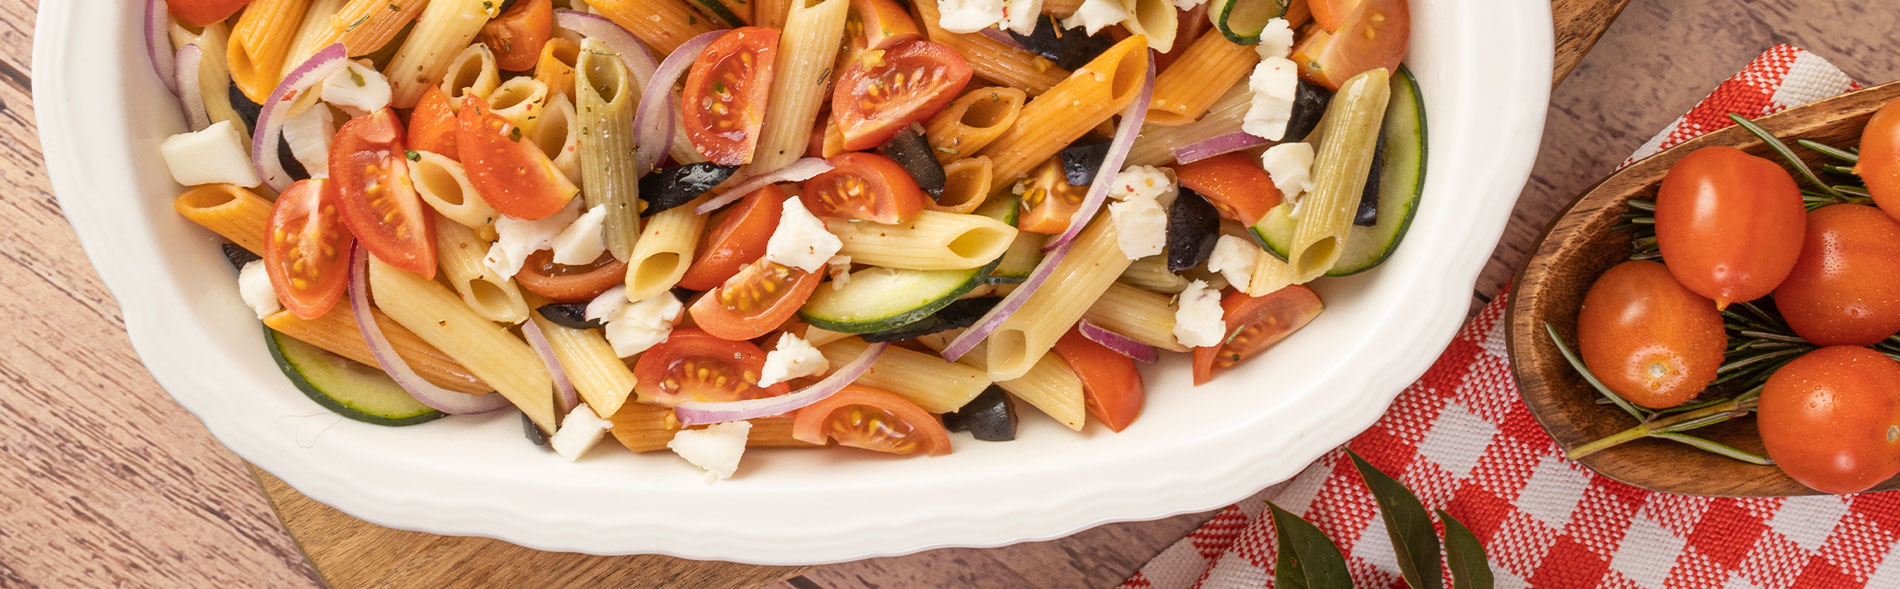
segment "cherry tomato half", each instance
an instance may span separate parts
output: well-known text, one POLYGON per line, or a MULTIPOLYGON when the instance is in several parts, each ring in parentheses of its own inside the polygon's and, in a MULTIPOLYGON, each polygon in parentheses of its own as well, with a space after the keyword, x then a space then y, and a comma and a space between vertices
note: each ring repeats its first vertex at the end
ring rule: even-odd
POLYGON ((720 402, 763 398, 787 394, 790 386, 782 382, 765 388, 757 386, 766 354, 751 342, 725 340, 698 329, 682 327, 673 329, 667 340, 641 354, 635 364, 636 390, 639 402, 665 406, 674 406, 687 401, 720 402))
POLYGON ((1264 351, 1310 323, 1324 308, 1316 293, 1304 286, 1293 285, 1260 297, 1252 297, 1238 291, 1229 292, 1222 300, 1223 318, 1229 338, 1221 345, 1195 348, 1193 354, 1194 384, 1198 386, 1212 381, 1217 370, 1225 370, 1264 351))
POLYGON ((699 153, 714 163, 722 165, 740 165, 750 162, 757 144, 772 83, 780 31, 763 27, 740 27, 724 33, 709 45, 691 67, 686 78, 682 110, 683 122, 689 138, 699 153))
POLYGON ((848 60, 855 60, 862 51, 872 49, 888 49, 902 43, 925 38, 904 6, 893 0, 851 0, 845 30, 846 39, 849 45, 841 57, 848 60))
POLYGON ((1716 369, 1723 363, 1727 340, 1723 319, 1712 302, 1682 286, 1662 264, 1651 261, 1627 261, 1613 267, 1597 279, 1586 294, 1577 324, 1578 343, 1585 366, 1612 391, 1637 405, 1657 409, 1677 406, 1701 393, 1716 376, 1716 369))
POLYGON ((373 256, 393 267, 432 278, 436 271, 433 212, 423 204, 409 177, 402 125, 392 110, 386 108, 348 121, 340 128, 332 144, 330 155, 330 189, 335 191, 345 225, 373 256))
POLYGON ((492 49, 498 69, 515 72, 532 70, 539 60, 542 49, 552 34, 553 8, 551 0, 517 0, 514 6, 483 26, 476 40, 492 49))
POLYGON ((922 121, 935 114, 956 97, 972 76, 973 68, 953 49, 931 41, 914 40, 886 49, 872 49, 865 52, 841 74, 833 92, 833 113, 847 150, 861 150, 874 148, 913 123, 922 121))
POLYGON ((1872 345, 1900 331, 1900 224, 1872 206, 1844 204, 1823 207, 1808 213, 1804 242, 1798 259, 1788 276, 1775 291, 1775 304, 1792 329, 1804 339, 1818 345, 1872 345))
POLYGON ((1084 337, 1076 329, 1072 329, 1055 343, 1053 350, 1082 381, 1087 411, 1112 431, 1121 432, 1140 415, 1145 399, 1145 391, 1140 373, 1132 359, 1084 337))
POLYGON ((1863 131, 1860 141, 1860 155, 1855 171, 1865 183, 1876 204, 1885 212, 1896 219, 1900 219, 1900 100, 1888 104, 1875 113, 1863 131))
POLYGON ((192 27, 203 27, 229 18, 247 5, 251 0, 169 0, 167 7, 172 15, 185 24, 192 27))
POLYGON ((348 283, 348 262, 353 239, 343 222, 333 194, 325 179, 297 181, 279 195, 273 206, 267 227, 268 240, 263 259, 273 289, 283 307, 301 319, 315 319, 324 315, 340 300, 348 283))
POLYGON ((1222 216, 1251 226, 1270 210, 1281 203, 1283 197, 1256 159, 1243 153, 1235 152, 1176 166, 1177 177, 1179 184, 1204 196, 1222 216))
POLYGON ((554 166, 547 155, 532 140, 525 140, 523 130, 491 110, 485 100, 477 96, 466 96, 458 116, 456 142, 466 174, 477 191, 490 206, 503 215, 526 220, 540 219, 560 211, 578 192, 578 188, 554 166))
POLYGON ((1346 16, 1335 32, 1312 30, 1293 50, 1290 59, 1298 64, 1302 78, 1334 90, 1349 79, 1361 73, 1381 68, 1394 72, 1407 51, 1410 33, 1409 0, 1362 0, 1346 16))
POLYGON ((1067 229, 1086 195, 1088 187, 1069 185, 1057 159, 1039 166, 1026 181, 1027 185, 1019 203, 1021 214, 1017 227, 1023 231, 1047 234, 1058 234, 1067 229))
POLYGON ((1777 370, 1767 382, 1761 394, 1758 417, 1760 436, 1770 456, 1787 475, 1804 485, 1823 492, 1841 494, 1865 491, 1900 472, 1900 364, 1871 349, 1853 346, 1835 346, 1811 351, 1777 370))
POLYGON ((1655 217, 1659 246, 1668 268, 1685 288, 1715 301, 1718 310, 1733 302, 1751 301, 1768 294, 1787 277, 1801 251, 1805 222, 1801 193, 1790 175, 1774 162, 1725 146, 1704 147, 1678 161, 1667 173, 1658 192, 1655 217))
POLYGON ((769 185, 747 196, 736 205, 719 214, 725 215, 710 231, 706 232, 698 249, 698 256, 677 284, 690 290, 707 291, 716 288, 740 272, 743 267, 764 255, 770 236, 778 224, 787 196, 777 185, 769 185))
POLYGON ((762 258, 747 264, 735 275, 716 288, 701 295, 689 308, 693 321, 700 327, 713 335, 734 340, 747 340, 761 336, 777 328, 796 313, 807 301, 822 279, 822 273, 808 272, 766 260, 762 258))
POLYGON ((844 446, 900 455, 922 453, 933 456, 949 454, 951 450, 948 434, 937 418, 903 397, 883 390, 859 385, 849 385, 826 399, 797 411, 793 427, 793 437, 800 441, 822 445, 833 439, 844 446))
POLYGON ((1358 5, 1361 0, 1308 0, 1306 4, 1310 10, 1313 21, 1328 33, 1337 32, 1343 24, 1345 20, 1358 5))
POLYGON ((541 250, 531 254, 525 259, 520 272, 514 277, 521 287, 541 296, 561 302, 575 302, 591 300, 613 287, 624 283, 628 266, 626 262, 615 259, 610 253, 605 253, 589 264, 572 266, 553 263, 553 251, 541 250))
POLYGON ((455 141, 458 125, 456 114, 439 86, 432 86, 427 89, 417 105, 410 113, 406 140, 409 147, 416 150, 432 152, 459 161, 460 153, 455 141))
POLYGON ((829 159, 834 169, 805 181, 802 192, 802 201, 816 216, 846 219, 860 219, 885 224, 897 224, 909 219, 926 208, 927 198, 916 182, 903 167, 887 157, 872 153, 848 152, 829 159))

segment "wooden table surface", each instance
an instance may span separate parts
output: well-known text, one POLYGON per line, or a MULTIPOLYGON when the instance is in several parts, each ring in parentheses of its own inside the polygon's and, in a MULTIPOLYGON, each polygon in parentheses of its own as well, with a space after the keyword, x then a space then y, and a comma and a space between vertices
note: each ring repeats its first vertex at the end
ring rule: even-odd
MULTIPOLYGON (((150 586, 309 587, 323 583, 276 518, 245 466, 159 388, 136 360, 125 339, 117 305, 95 276, 52 198, 41 162, 30 96, 30 52, 35 2, 0 1, 0 217, 0 391, 0 587, 150 586)), ((1887 0, 1762 0, 1741 5, 1713 0, 1634 0, 1594 51, 1554 94, 1537 164, 1506 233, 1477 285, 1473 308, 1497 293, 1548 222, 1570 199, 1610 172, 1628 153, 1769 44, 1788 41, 1815 51, 1864 82, 1900 79, 1900 19, 1887 0)), ((949 549, 814 568, 779 584, 800 589, 891 586, 1094 587, 1113 585, 1208 515, 1200 514, 1096 528, 1064 539, 993 549, 949 549)), ((340 586, 358 586, 375 580, 332 578, 340 586)), ((747 578, 765 583, 771 570, 747 578)))

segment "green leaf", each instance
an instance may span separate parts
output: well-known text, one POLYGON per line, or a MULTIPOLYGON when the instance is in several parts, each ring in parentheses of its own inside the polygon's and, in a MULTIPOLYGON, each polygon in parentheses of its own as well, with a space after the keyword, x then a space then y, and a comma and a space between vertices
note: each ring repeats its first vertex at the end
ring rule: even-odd
POLYGON ((1399 482, 1370 464, 1355 452, 1348 450, 1348 454, 1377 502, 1401 572, 1407 584, 1414 589, 1441 589, 1443 585, 1439 570, 1439 539, 1427 511, 1417 497, 1399 482))
POLYGON ((1313 525, 1268 501, 1279 549, 1276 562, 1275 581, 1277 586, 1283 589, 1350 589, 1352 585, 1344 556, 1333 542, 1313 525))
POLYGON ((1445 539, 1447 558, 1447 565, 1453 579, 1453 589, 1490 589, 1495 583, 1482 545, 1472 532, 1459 521, 1443 510, 1438 510, 1437 514, 1445 526, 1445 539))

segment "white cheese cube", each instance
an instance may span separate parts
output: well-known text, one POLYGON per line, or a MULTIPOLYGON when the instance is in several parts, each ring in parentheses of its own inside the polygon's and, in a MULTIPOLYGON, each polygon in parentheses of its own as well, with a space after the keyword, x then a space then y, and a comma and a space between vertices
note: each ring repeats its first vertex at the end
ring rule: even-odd
POLYGON ((266 269, 262 260, 255 260, 244 265, 239 273, 238 284, 240 297, 257 315, 260 319, 264 319, 282 308, 271 283, 266 269))
MULTIPOLYGON (((1261 58, 1285 58, 1289 56, 1294 43, 1294 33, 1289 23, 1283 18, 1277 17, 1269 20, 1259 36, 1259 41, 1254 48, 1261 58)), ((1184 0, 1176 0, 1177 4, 1184 0)))
POLYGON ((1111 204, 1108 208, 1117 231, 1118 247, 1130 261, 1162 253, 1166 243, 1167 215, 1154 198, 1134 198, 1111 204))
POLYGON ((374 68, 359 62, 349 62, 346 66, 325 79, 320 90, 320 100, 336 105, 352 116, 359 116, 380 110, 388 106, 391 100, 391 88, 386 78, 374 68))
POLYGON ((1084 28, 1088 34, 1092 35, 1109 26, 1118 24, 1130 17, 1119 0, 1085 0, 1073 15, 1063 20, 1061 25, 1065 28, 1084 28))
POLYGON ((549 445, 558 455, 571 462, 576 461, 595 446, 604 436, 611 426, 610 421, 599 418, 590 407, 583 403, 566 415, 559 430, 549 438, 549 445))
POLYGON ((1116 175, 1107 195, 1114 200, 1153 200, 1163 205, 1171 204, 1177 191, 1174 181, 1164 170, 1153 166, 1137 165, 1126 168, 1116 175))
POLYGON ((1179 294, 1173 334, 1181 345, 1192 347, 1207 347, 1221 344, 1226 337, 1220 290, 1209 288, 1205 281, 1194 280, 1179 294))
POLYGON ((1247 239, 1230 235, 1223 235, 1219 239, 1207 262, 1207 269, 1224 277, 1230 285, 1243 292, 1247 290, 1257 258, 1261 254, 1261 250, 1247 239))
POLYGON ((552 247, 554 239, 580 216, 580 200, 576 199, 561 211, 539 220, 525 220, 502 216, 496 219, 495 226, 497 237, 484 259, 485 266, 503 278, 510 278, 519 272, 527 257, 534 252, 552 247))
POLYGON ((942 0, 939 4, 940 15, 939 26, 945 30, 957 33, 976 33, 1001 21, 1004 16, 1004 0, 942 0))
POLYGON ((331 109, 321 104, 313 104, 310 108, 286 121, 282 129, 282 135, 295 159, 303 165, 311 178, 329 178, 328 160, 330 148, 336 129, 331 109))
POLYGON ((670 335, 674 322, 678 320, 683 309, 681 302, 671 293, 667 292, 651 298, 622 306, 610 316, 603 332, 617 355, 623 358, 633 356, 665 341, 670 335))
POLYGON ((601 256, 605 249, 602 229, 606 213, 605 205, 596 205, 576 219, 551 240, 551 246, 553 251, 552 260, 558 264, 579 266, 592 263, 601 256))
POLYGON ((1271 57, 1259 61, 1249 79, 1249 88, 1253 92, 1251 104, 1243 120, 1242 130, 1250 134, 1273 141, 1298 138, 1286 138, 1285 134, 1297 95, 1298 78, 1297 67, 1293 62, 1283 57, 1271 57))
POLYGON ((160 153, 175 181, 181 185, 192 186, 220 183, 227 183, 245 187, 256 187, 261 183, 250 158, 250 141, 241 135, 229 121, 220 121, 200 131, 176 134, 160 143, 160 153))
POLYGON ((780 221, 769 239, 764 260, 810 272, 817 272, 843 247, 839 238, 827 231, 823 222, 813 216, 802 203, 801 198, 791 198, 785 202, 780 221))
POLYGON ((799 377, 822 375, 830 368, 828 361, 822 353, 808 342, 794 334, 787 332, 778 341, 776 349, 768 353, 757 384, 761 387, 767 387, 799 377))
POLYGON ((1270 147, 1262 156, 1262 164, 1269 177, 1282 194, 1284 201, 1294 204, 1296 212, 1300 196, 1312 188, 1310 176, 1315 153, 1311 145, 1306 143, 1284 143, 1270 147))
POLYGON ((687 429, 677 432, 667 445, 674 453, 693 465, 706 471, 706 479, 709 484, 718 480, 730 478, 736 470, 745 450, 751 423, 745 420, 716 424, 700 430, 687 429))

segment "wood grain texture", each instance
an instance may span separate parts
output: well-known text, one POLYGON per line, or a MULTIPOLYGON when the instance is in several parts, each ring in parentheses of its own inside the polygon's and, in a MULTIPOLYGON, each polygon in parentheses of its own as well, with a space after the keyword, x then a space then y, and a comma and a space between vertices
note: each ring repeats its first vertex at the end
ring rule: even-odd
MULTIPOLYGON (((1548 322, 1569 342, 1575 343, 1577 316, 1587 289, 1603 271, 1629 258, 1631 232, 1610 229, 1621 223, 1631 198, 1654 199, 1663 177, 1678 160, 1704 146, 1727 145, 1779 162, 1766 145, 1739 127, 1731 127, 1693 139, 1622 170, 1583 195, 1554 223, 1518 276, 1509 311, 1508 348, 1520 389, 1532 414, 1562 447, 1567 450, 1636 425, 1635 421, 1615 407, 1594 403, 1599 396, 1565 361, 1543 329, 1548 322)), ((1780 496, 1821 494, 1793 481, 1775 467, 1747 464, 1663 440, 1647 439, 1624 444, 1580 459, 1594 471, 1633 486, 1670 493, 1715 496, 1780 496)), ((1756 120, 1761 126, 1791 145, 1800 138, 1838 146, 1857 146, 1861 131, 1875 110, 1900 97, 1900 81, 1789 110, 1756 120)), ((1692 433, 1738 448, 1765 453, 1753 419, 1738 419, 1692 433)), ((1796 149, 1811 166, 1828 160, 1808 150, 1796 149)), ((1885 490, 1900 486, 1898 478, 1874 489, 1885 490)))

